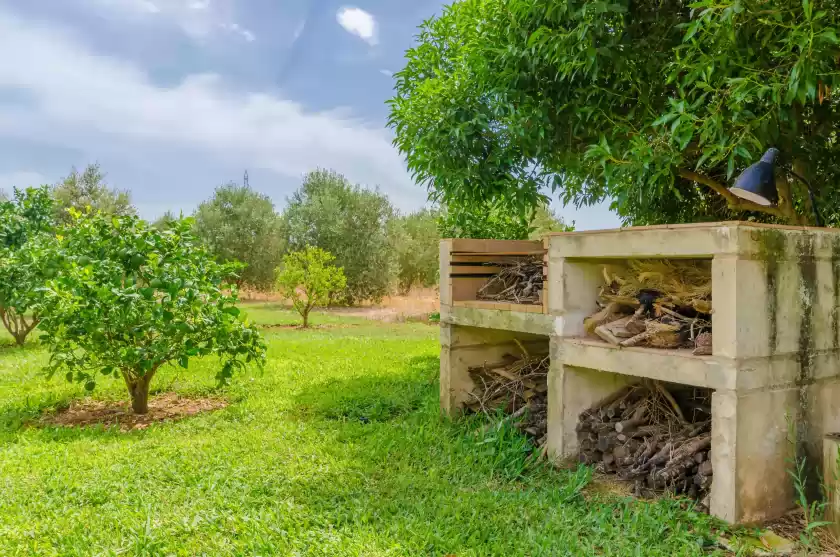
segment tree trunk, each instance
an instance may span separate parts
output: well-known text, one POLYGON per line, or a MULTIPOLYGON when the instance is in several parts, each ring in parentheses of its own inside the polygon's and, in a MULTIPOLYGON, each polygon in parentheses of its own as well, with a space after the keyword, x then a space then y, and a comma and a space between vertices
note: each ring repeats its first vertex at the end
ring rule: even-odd
POLYGON ((137 414, 144 414, 148 413, 148 402, 151 378, 153 374, 150 373, 138 378, 130 378, 126 375, 126 382, 131 399, 133 412, 137 414))
POLYGON ((303 323, 302 327, 304 328, 308 328, 309 327, 308 320, 310 309, 306 308, 302 314, 303 319, 303 323))

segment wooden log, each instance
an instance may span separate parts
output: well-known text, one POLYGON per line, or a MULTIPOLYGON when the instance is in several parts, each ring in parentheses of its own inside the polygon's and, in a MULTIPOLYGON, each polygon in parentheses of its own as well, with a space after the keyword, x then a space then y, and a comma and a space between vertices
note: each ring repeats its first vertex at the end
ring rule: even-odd
POLYGON ((698 474, 702 476, 712 476, 713 472, 712 462, 709 460, 704 460, 698 467, 698 474))
POLYGON ((615 432, 622 433, 628 432, 643 424, 644 425, 647 420, 648 409, 647 405, 639 405, 631 418, 615 423, 615 432))
POLYGON ((613 345, 618 345, 621 343, 621 339, 617 337, 609 330, 604 325, 600 325, 594 329, 595 334, 603 340, 613 345))
POLYGON ((667 464, 660 473, 660 477, 664 479, 671 479, 685 473, 694 461, 694 455, 697 451, 706 449, 711 445, 711 435, 707 434, 696 438, 691 439, 675 449, 669 459, 667 464))
POLYGON ((608 405, 626 395, 634 386, 626 386, 621 389, 615 391, 597 402, 580 414, 580 419, 583 419, 584 415, 588 416, 592 416, 598 412, 603 407, 608 405))
POLYGON ((706 455, 707 454, 703 451, 696 453, 694 457, 696 462, 699 464, 703 462, 707 459, 706 455))

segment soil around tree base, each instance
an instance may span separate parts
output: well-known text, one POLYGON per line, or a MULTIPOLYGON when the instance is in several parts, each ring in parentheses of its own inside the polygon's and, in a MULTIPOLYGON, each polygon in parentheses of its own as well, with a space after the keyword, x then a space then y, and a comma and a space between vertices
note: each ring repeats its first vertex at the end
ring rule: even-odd
POLYGON ((130 401, 102 401, 86 399, 74 402, 67 408, 40 418, 37 423, 42 426, 81 427, 100 425, 107 427, 118 426, 121 431, 142 430, 154 423, 174 421, 198 414, 224 408, 228 404, 224 399, 207 397, 201 398, 191 398, 181 397, 175 393, 166 393, 150 398, 148 406, 148 414, 136 414, 132 411, 130 401))

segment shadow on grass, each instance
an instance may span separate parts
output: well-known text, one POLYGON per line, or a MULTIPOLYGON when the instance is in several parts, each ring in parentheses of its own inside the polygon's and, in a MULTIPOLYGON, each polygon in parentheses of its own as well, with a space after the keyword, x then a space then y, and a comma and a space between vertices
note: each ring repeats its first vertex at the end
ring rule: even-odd
POLYGON ((375 375, 325 381, 315 385, 297 397, 298 411, 305 416, 321 417, 329 420, 369 422, 384 422, 416 411, 421 408, 426 399, 437 391, 435 380, 439 369, 439 358, 430 356, 418 356, 410 359, 399 374, 375 375))

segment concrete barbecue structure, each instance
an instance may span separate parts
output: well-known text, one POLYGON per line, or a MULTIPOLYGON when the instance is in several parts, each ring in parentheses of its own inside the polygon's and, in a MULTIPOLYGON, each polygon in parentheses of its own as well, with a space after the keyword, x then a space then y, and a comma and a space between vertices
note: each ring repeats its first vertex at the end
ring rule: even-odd
POLYGON ((548 453, 557 460, 577 457, 576 426, 580 412, 621 387, 647 378, 713 389, 711 460, 715 471, 709 512, 732 523, 757 522, 780 516, 793 505, 793 485, 787 471, 794 456, 805 457, 815 470, 822 462, 822 436, 840 429, 840 230, 727 222, 549 234, 541 241, 443 240, 441 244, 441 409, 449 415, 456 415, 474 387, 467 370, 513 350, 517 342, 551 354, 548 382, 548 453), (620 348, 585 336, 583 319, 597 310, 596 301, 604 264, 621 265, 632 259, 711 259, 713 344, 711 356, 694 356, 691 351, 648 348, 620 348), (545 258, 542 306, 476 301, 476 293, 493 267, 481 264, 536 256, 545 258))

